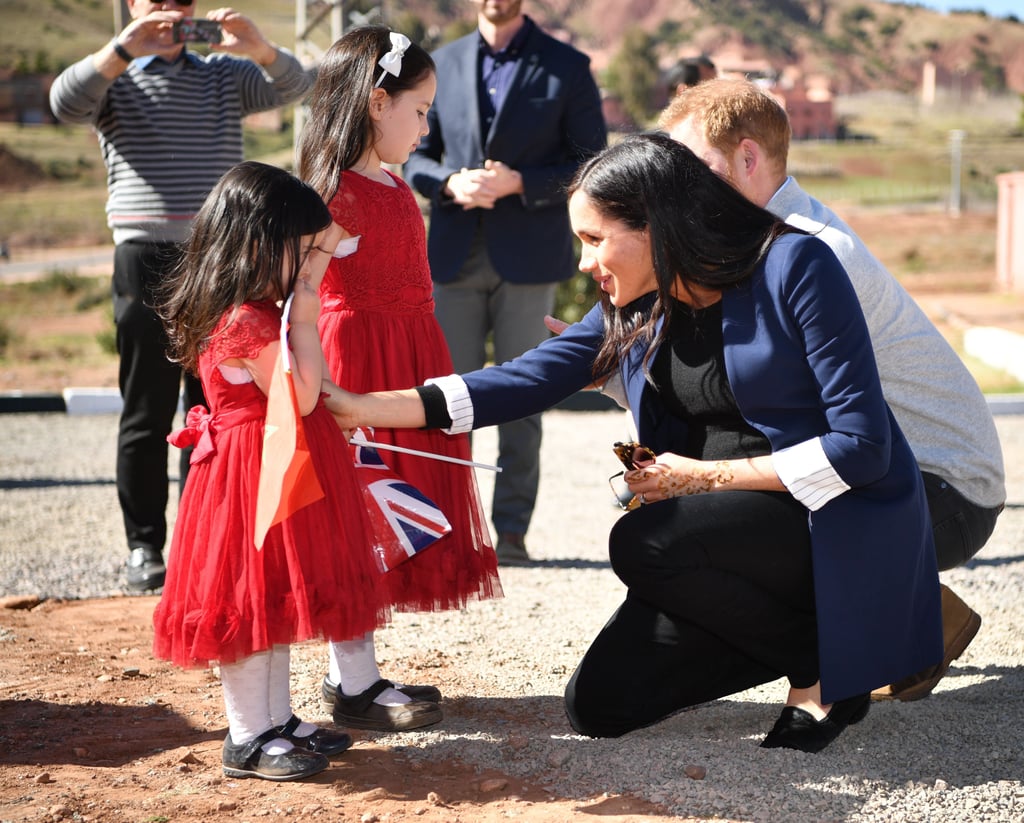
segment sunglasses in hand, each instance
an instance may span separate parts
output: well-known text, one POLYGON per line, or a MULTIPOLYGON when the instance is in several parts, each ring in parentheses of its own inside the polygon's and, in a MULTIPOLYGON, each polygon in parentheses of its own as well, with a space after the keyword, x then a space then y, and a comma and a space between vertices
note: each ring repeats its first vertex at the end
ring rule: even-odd
POLYGON ((609 478, 609 484, 615 496, 616 504, 625 511, 632 511, 641 505, 642 501, 630 491, 623 479, 626 470, 633 470, 641 468, 640 463, 652 462, 656 460, 656 455, 651 449, 636 442, 615 442, 612 447, 616 456, 626 468, 609 478))

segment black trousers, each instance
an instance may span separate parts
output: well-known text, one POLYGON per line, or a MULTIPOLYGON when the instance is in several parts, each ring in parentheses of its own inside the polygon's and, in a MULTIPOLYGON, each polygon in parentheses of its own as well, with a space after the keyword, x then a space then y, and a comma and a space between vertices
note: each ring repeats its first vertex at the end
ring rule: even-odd
POLYGON ((922 472, 923 479, 932 522, 938 567, 942 571, 954 568, 968 561, 985 545, 992 533, 998 517, 1004 507, 985 508, 972 503, 950 484, 934 474, 922 472))
POLYGON ((657 721, 676 711, 786 676, 795 687, 808 687, 818 680, 817 635, 807 510, 786 493, 738 491, 678 498, 644 506, 621 517, 609 535, 612 568, 628 588, 627 598, 595 639, 567 685, 565 699, 569 720, 576 731, 594 737, 614 737, 657 721))
MULTIPOLYGON (((183 374, 182 368, 167 359, 167 336, 154 309, 157 289, 177 262, 180 251, 178 244, 156 244, 128 242, 116 246, 112 286, 119 366, 119 385, 123 403, 117 442, 116 483, 128 548, 145 547, 162 552, 167 536, 166 510, 169 480, 167 468, 169 446, 167 440, 178 404, 183 374)), ((184 388, 185 408, 205 403, 199 379, 186 374, 184 388)), ((182 488, 188 473, 190 450, 182 450, 180 462, 180 479, 182 488)))

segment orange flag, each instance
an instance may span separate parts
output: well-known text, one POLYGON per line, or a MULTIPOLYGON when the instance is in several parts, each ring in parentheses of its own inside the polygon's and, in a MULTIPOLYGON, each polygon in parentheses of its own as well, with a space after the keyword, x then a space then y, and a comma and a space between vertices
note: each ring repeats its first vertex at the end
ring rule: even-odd
POLYGON ((289 295, 282 313, 279 363, 275 365, 268 394, 261 468, 256 503, 254 541, 257 549, 261 549, 269 529, 303 507, 322 499, 325 495, 319 483, 306 441, 292 376, 287 338, 288 322, 292 299, 289 295))

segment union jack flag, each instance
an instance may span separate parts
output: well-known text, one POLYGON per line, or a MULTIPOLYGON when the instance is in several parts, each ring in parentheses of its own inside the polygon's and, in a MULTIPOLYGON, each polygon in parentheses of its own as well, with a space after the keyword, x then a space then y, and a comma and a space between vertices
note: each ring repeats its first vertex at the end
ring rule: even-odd
MULTIPOLYGON (((451 532, 451 525, 437 505, 419 490, 395 474, 372 446, 352 443, 353 460, 373 527, 374 539, 373 552, 379 567, 385 572, 414 556, 451 532)), ((369 440, 361 431, 357 430, 359 438, 369 440)))

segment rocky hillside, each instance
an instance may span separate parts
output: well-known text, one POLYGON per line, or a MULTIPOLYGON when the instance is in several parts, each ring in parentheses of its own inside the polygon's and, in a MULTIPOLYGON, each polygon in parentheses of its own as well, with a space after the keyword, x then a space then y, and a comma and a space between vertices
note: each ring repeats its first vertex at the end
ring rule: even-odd
POLYGON ((703 52, 751 64, 762 60, 778 72, 797 66, 803 74, 828 74, 836 93, 843 94, 876 89, 913 90, 920 82, 922 66, 928 59, 936 64, 940 78, 970 77, 973 84, 993 90, 1024 91, 1024 25, 1018 18, 993 18, 978 12, 942 15, 917 5, 860 0, 639 0, 635 3, 613 0, 536 0, 562 27, 577 34, 577 41, 593 55, 596 67, 606 64, 627 29, 635 25, 660 40, 659 59, 669 65, 676 55, 703 52))
MULTIPOLYGON (((625 31, 637 26, 653 38, 659 62, 667 68, 678 56, 706 52, 745 64, 759 62, 778 72, 789 69, 805 74, 827 74, 838 95, 875 89, 912 90, 920 81, 922 67, 929 59, 937 65, 940 82, 964 82, 973 87, 1024 92, 1024 25, 1018 17, 993 18, 979 12, 940 14, 917 5, 866 0, 525 0, 524 8, 547 27, 559 31, 591 55, 599 72, 618 49, 625 31)), ((0 69, 58 68, 91 51, 112 33, 111 0, 5 0, 0 31, 0 69)), ((439 39, 473 14, 468 3, 447 0, 343 0, 347 12, 381 6, 389 20, 407 29, 414 18, 439 39)), ((291 46, 295 40, 293 0, 238 0, 232 5, 256 19, 277 42, 291 46)), ((318 35, 325 47, 330 33, 318 35)))

